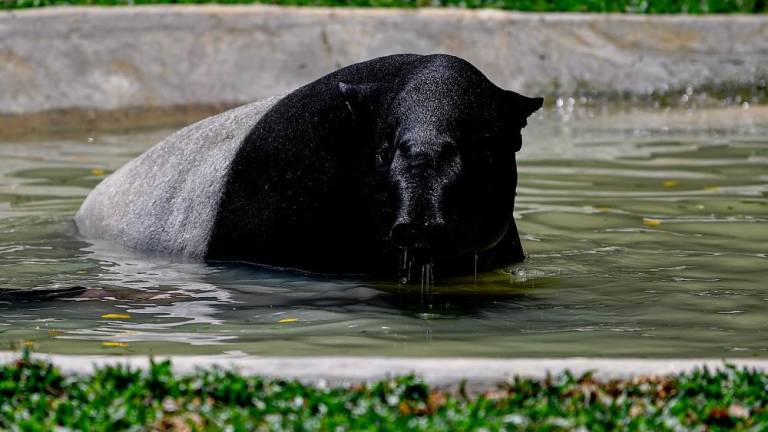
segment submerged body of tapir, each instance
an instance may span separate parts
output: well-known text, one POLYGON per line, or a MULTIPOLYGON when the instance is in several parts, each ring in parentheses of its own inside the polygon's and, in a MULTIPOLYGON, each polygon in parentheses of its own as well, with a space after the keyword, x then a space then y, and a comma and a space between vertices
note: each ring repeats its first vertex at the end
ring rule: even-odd
POLYGON ((517 178, 515 152, 521 148, 521 132, 528 116, 541 107, 542 98, 529 98, 497 87, 467 61, 448 55, 394 55, 347 66, 288 94, 241 107, 183 128, 109 176, 92 191, 74 218, 81 236, 111 240, 136 249, 216 260, 236 260, 329 273, 395 273, 403 259, 434 263, 440 273, 471 273, 477 264, 482 271, 523 260, 524 256, 513 215, 517 178))

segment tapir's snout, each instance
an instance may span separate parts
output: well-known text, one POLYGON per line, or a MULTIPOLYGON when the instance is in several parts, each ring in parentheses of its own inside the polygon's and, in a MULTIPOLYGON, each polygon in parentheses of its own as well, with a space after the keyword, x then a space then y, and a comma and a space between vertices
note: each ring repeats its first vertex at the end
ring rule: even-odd
POLYGON ((392 242, 397 246, 403 248, 409 248, 429 250, 439 249, 450 243, 451 231, 446 223, 441 221, 433 222, 435 221, 419 223, 406 219, 399 219, 393 226, 390 234, 392 242))
POLYGON ((445 191, 435 184, 428 184, 421 187, 401 188, 401 192, 405 192, 401 197, 400 207, 396 218, 390 230, 390 239, 395 246, 413 251, 418 251, 435 258, 453 254, 459 246, 456 242, 457 227, 455 218, 451 212, 446 213, 446 207, 444 203, 445 191))
POLYGON ((400 145, 392 163, 391 171, 393 183, 398 194, 399 206, 396 219, 390 230, 390 238, 393 244, 398 247, 421 251, 430 256, 444 255, 456 249, 454 234, 456 230, 454 217, 446 206, 446 197, 454 186, 459 175, 461 165, 455 145, 445 140, 432 140, 425 143, 414 140, 410 140, 408 145, 400 145))

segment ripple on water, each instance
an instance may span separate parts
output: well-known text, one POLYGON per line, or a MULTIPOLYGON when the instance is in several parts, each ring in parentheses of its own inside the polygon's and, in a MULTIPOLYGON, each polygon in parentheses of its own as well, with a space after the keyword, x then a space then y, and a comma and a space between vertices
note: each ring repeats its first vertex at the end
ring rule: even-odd
POLYGON ((641 113, 599 116, 563 124, 545 114, 531 121, 519 160, 520 181, 516 215, 528 258, 525 262, 494 273, 430 282, 428 291, 422 291, 418 282, 404 286, 396 281, 326 278, 243 265, 208 264, 161 256, 148 256, 77 238, 71 218, 85 195, 100 179, 161 138, 165 131, 0 143, 0 290, 0 342, 11 348, 31 343, 39 350, 64 353, 168 353, 289 355, 512 356, 764 356, 768 349, 762 336, 768 330, 766 289, 768 245, 768 122, 753 106, 748 126, 728 112, 715 111, 688 115, 641 113), (76 292, 64 289, 75 285, 83 288, 76 292))

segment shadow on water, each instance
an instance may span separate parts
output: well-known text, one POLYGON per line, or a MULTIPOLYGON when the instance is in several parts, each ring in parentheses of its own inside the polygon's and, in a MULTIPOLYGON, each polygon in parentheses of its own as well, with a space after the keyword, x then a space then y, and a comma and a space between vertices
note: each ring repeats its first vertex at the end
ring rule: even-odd
POLYGON ((394 280, 388 281, 357 276, 347 276, 311 274, 293 270, 281 270, 244 263, 215 263, 210 265, 217 270, 205 277, 206 282, 227 290, 236 298, 248 303, 239 309, 271 307, 322 309, 338 313, 352 313, 363 305, 367 308, 387 310, 409 316, 430 319, 476 315, 502 301, 520 303, 532 300, 533 285, 554 284, 555 278, 537 278, 535 283, 529 280, 516 278, 513 267, 505 272, 481 274, 476 278, 472 276, 436 279, 429 288, 417 281, 404 284, 394 280))

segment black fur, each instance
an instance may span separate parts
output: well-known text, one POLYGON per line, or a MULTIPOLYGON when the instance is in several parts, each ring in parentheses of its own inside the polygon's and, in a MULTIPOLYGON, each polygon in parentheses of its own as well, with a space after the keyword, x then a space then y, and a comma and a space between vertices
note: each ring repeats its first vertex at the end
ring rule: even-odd
POLYGON ((285 96, 259 120, 235 157, 214 225, 207 259, 234 259, 321 272, 360 273, 395 273, 404 247, 418 260, 433 260, 440 273, 472 273, 475 253, 479 252, 481 270, 521 261, 524 256, 512 214, 517 180, 515 153, 521 147, 521 132, 527 117, 541 106, 541 98, 529 98, 498 88, 467 61, 448 55, 393 55, 351 65, 323 77, 285 96))

